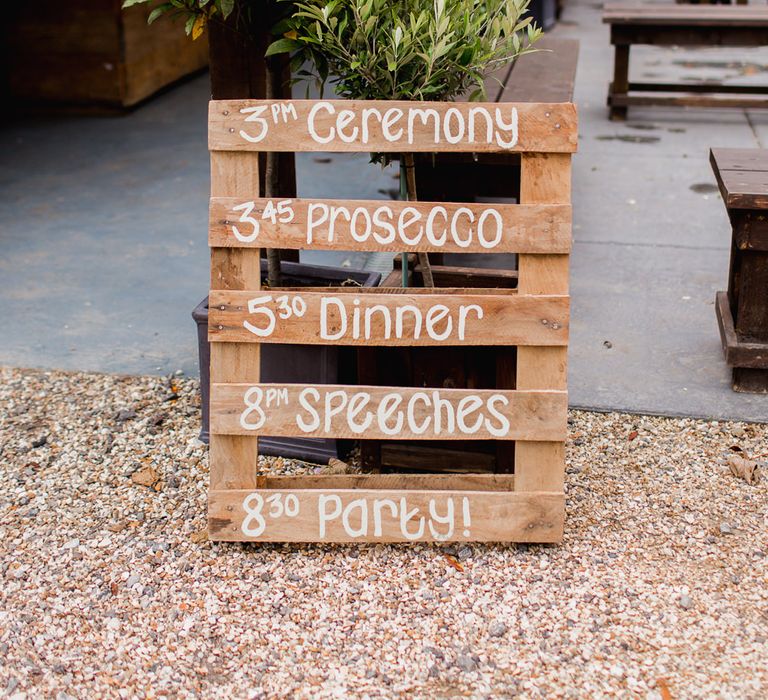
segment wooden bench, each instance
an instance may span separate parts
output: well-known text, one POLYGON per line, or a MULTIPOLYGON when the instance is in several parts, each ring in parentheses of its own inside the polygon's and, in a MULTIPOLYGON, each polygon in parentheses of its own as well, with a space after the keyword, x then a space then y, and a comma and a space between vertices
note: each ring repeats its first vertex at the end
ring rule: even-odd
POLYGON ((604 7, 603 22, 611 25, 611 42, 615 47, 614 79, 609 88, 608 101, 610 119, 625 119, 628 106, 668 105, 741 108, 768 107, 768 85, 739 85, 715 83, 687 84, 629 81, 629 63, 630 47, 635 44, 664 46, 729 47, 758 47, 768 45, 768 6, 730 6, 609 4, 604 7), (712 96, 718 93, 731 96, 712 96))
POLYGON ((733 390, 743 392, 768 393, 768 150, 756 149, 711 149, 710 161, 732 224, 732 239, 728 291, 719 291, 716 296, 716 310, 726 362, 733 367, 733 390))

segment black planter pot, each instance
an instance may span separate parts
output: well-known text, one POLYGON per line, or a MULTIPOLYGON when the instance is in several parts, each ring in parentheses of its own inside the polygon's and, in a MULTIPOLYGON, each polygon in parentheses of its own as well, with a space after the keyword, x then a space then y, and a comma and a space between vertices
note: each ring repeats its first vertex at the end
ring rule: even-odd
MULTIPOLYGON (((352 347, 305 345, 289 345, 264 343, 261 347, 261 381, 265 383, 294 383, 313 384, 356 383, 355 352, 352 347)), ((376 287, 381 279, 381 273, 287 262, 281 262, 283 286, 314 287, 337 286, 349 279, 365 287, 376 287)), ((325 463, 331 458, 338 456, 338 440, 294 437, 260 437, 259 450, 261 454, 296 458, 312 462, 325 463)), ((197 325, 202 413, 202 425, 199 437, 203 442, 209 443, 210 372, 210 344, 208 340, 208 297, 193 309, 192 316, 197 325)), ((262 275, 266 276, 266 260, 261 260, 262 275)))
POLYGON ((555 26, 557 17, 557 0, 531 0, 528 9, 528 13, 539 27, 545 31, 549 31, 555 26))

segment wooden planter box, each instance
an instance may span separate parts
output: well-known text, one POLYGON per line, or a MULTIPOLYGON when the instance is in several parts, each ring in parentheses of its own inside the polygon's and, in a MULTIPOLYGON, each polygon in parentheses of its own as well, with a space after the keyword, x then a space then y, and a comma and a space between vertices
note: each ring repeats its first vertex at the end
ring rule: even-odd
POLYGON ((14 3, 8 10, 5 46, 8 88, 12 97, 25 102, 115 108, 131 107, 179 79, 206 66, 208 60, 206 36, 194 41, 185 35, 183 23, 162 17, 148 27, 147 20, 151 8, 143 5, 122 10, 120 0, 44 0, 31 3, 14 3))

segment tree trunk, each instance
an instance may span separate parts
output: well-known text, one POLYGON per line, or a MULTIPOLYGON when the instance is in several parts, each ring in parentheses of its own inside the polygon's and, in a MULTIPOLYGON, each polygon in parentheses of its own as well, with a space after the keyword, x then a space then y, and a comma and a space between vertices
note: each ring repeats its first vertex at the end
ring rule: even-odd
MULTIPOLYGON (((265 53, 273 38, 266 29, 271 25, 267 17, 254 17, 252 26, 246 26, 246 17, 240 14, 237 8, 225 21, 217 20, 211 21, 208 26, 209 40, 211 99, 266 99, 268 71, 265 53)), ((275 180, 272 196, 296 198, 295 157, 293 152, 277 155, 279 180, 275 180)), ((276 56, 280 80, 273 82, 273 97, 290 98, 290 88, 288 84, 290 77, 289 61, 286 55, 276 56)), ((257 196, 266 196, 267 180, 267 154, 259 153, 260 191, 257 196)), ((280 251, 280 257, 284 260, 299 261, 299 251, 280 251)))
MULTIPOLYGON (((266 159, 264 193, 265 198, 272 198, 278 196, 280 166, 278 152, 267 152, 266 159)), ((266 83, 266 99, 273 99, 280 94, 282 83, 282 69, 274 57, 268 57, 266 61, 267 76, 266 83)), ((275 288, 281 286, 281 264, 279 251, 275 249, 267 249, 268 277, 269 288, 275 288)))

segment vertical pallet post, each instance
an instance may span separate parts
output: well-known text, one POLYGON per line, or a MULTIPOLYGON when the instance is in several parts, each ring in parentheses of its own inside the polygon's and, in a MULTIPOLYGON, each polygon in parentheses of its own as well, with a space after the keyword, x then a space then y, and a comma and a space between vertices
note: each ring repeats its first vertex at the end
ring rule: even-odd
MULTIPOLYGON (((210 434, 210 490, 255 488, 258 456, 257 438, 249 436, 210 434)), ((258 196, 259 190, 258 154, 245 152, 223 152, 211 151, 211 196, 239 196, 247 198, 258 196)), ((217 248, 211 249, 211 290, 256 290, 261 287, 260 248, 217 248)), ((245 381, 256 384, 260 381, 260 345, 256 343, 229 343, 211 342, 210 383, 245 381)))
MULTIPOLYGON (((521 187, 521 204, 571 204, 571 154, 557 154, 523 153, 522 158, 521 187)), ((515 449, 515 491, 532 491, 541 490, 562 491, 564 483, 564 443, 517 441, 515 449)), ((567 390, 567 347, 551 347, 519 346, 517 352, 517 390, 567 390)), ((540 255, 520 254, 519 259, 518 294, 569 294, 569 256, 564 254, 548 254, 540 255)))

